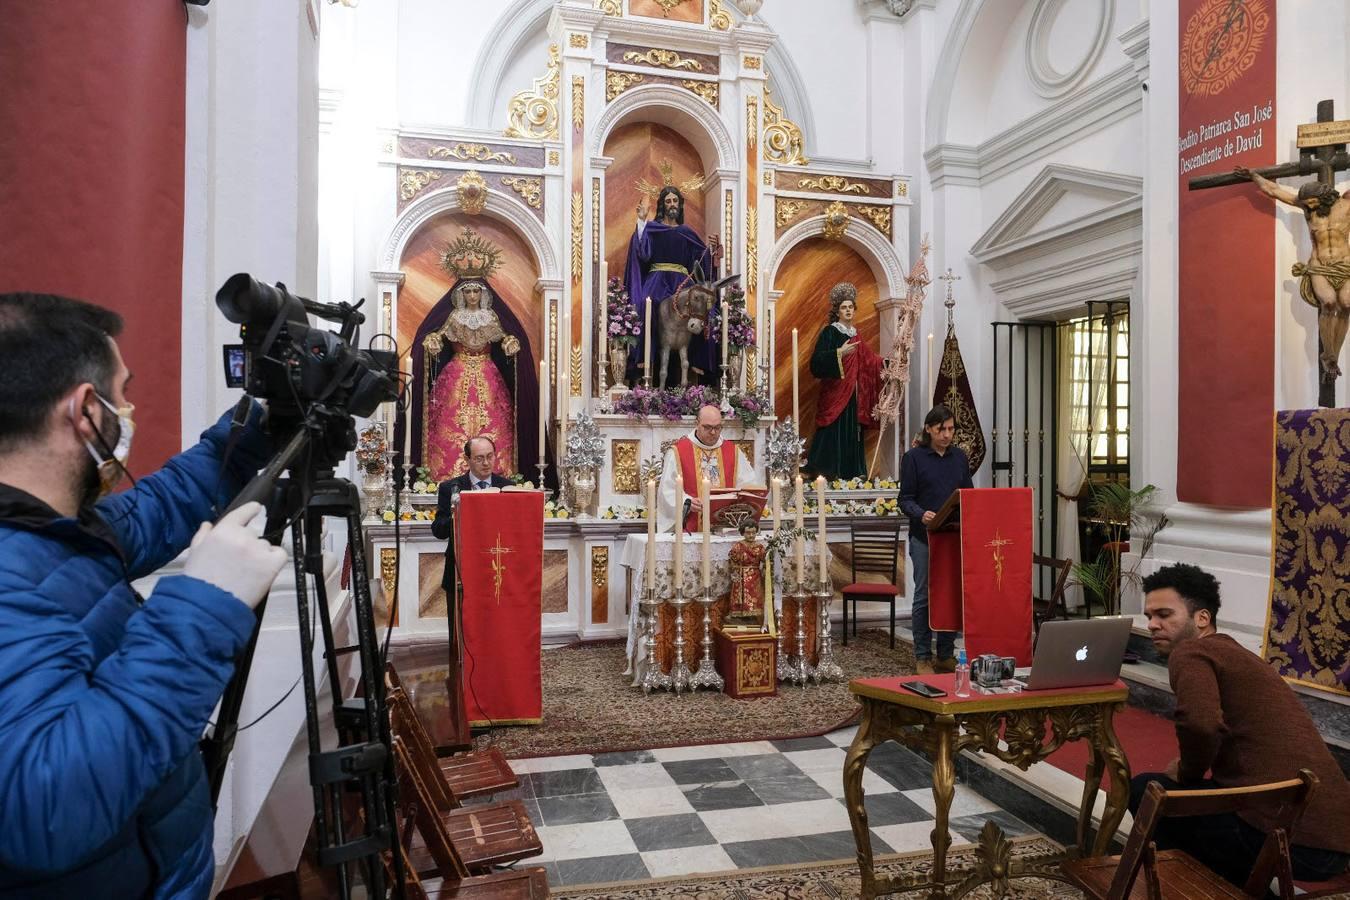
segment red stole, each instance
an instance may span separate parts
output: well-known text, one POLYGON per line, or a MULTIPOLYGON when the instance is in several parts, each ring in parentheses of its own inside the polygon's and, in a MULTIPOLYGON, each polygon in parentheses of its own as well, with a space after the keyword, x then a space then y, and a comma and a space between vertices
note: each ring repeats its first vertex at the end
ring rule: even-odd
MULTIPOLYGON (((724 439, 719 448, 709 451, 695 446, 690 437, 686 436, 679 439, 674 445, 677 460, 680 466, 685 493, 690 497, 697 497, 699 478, 703 470, 701 462, 703 456, 720 452, 721 457, 719 468, 721 484, 710 484, 710 488, 733 488, 736 484, 737 453, 735 444, 724 439)), ((691 511, 684 521, 684 532, 700 531, 701 525, 697 512, 691 511)))
POLYGON ((867 345, 861 341, 860 335, 853 335, 842 345, 855 344, 858 348, 842 358, 843 375, 837 379, 829 378, 821 379, 817 409, 816 426, 823 427, 832 424, 842 412, 857 389, 857 413, 860 426, 873 427, 878 424, 871 414, 877 402, 882 359, 867 345))

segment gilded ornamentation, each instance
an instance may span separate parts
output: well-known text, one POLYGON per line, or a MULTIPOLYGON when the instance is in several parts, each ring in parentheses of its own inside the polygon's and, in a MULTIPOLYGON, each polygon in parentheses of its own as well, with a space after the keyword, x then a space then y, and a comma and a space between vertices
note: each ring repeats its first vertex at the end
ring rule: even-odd
POLYGON ((584 229, 584 198, 580 191, 574 191, 572 197, 571 232, 571 273, 573 282, 578 284, 582 280, 584 229))
POLYGON ((613 491, 617 494, 640 494, 639 467, 639 456, 640 440, 614 439, 611 443, 611 456, 613 463, 613 491))
POLYGON ((761 70, 761 58, 757 56, 746 56, 743 61, 744 67, 749 70, 761 70))
POLYGON ((398 558, 397 548, 380 548, 380 561, 381 583, 387 604, 391 611, 394 607, 394 590, 397 571, 396 567, 398 558))
POLYGON ((721 0, 709 0, 709 24, 714 30, 723 31, 729 31, 733 26, 733 21, 722 5, 721 0))
POLYGON ((540 209, 542 205, 542 179, 537 177, 524 177, 502 176, 501 183, 505 186, 510 188, 520 195, 526 204, 534 209, 540 209))
POLYGON ((689 0, 654 0, 662 8, 663 16, 668 16, 670 12, 689 0))
POLYGON ((422 192, 431 182, 439 180, 441 176, 440 171, 421 169, 406 169, 401 172, 400 181, 399 196, 402 201, 409 201, 422 192))
POLYGON ((823 228, 823 236, 830 240, 841 240, 845 235, 849 222, 849 210, 841 201, 836 200, 825 209, 825 220, 823 228))
POLYGON ((578 397, 582 396, 582 348, 578 345, 574 345, 571 350, 570 371, 569 383, 571 396, 578 397))
POLYGON ((630 88, 644 80, 644 76, 639 73, 632 73, 611 71, 606 74, 606 101, 611 102, 630 88))
POLYGON ((598 0, 597 7, 606 15, 619 17, 623 16, 621 4, 621 0, 598 0))
POLYGON ((757 286, 758 250, 758 218, 757 207, 752 205, 747 211, 747 233, 746 272, 747 290, 751 292, 755 291, 757 286))
POLYGON ((538 139, 557 139, 559 135, 559 120, 558 105, 561 73, 560 50, 557 44, 549 44, 549 58, 546 74, 535 80, 531 88, 514 95, 508 107, 509 126, 504 133, 506 137, 538 139))
MULTIPOLYGON (((728 188, 725 192, 724 205, 724 228, 722 238, 723 246, 728 249, 734 247, 734 213, 733 192, 728 188)), ((728 269, 734 269, 732 258, 727 258, 726 263, 728 269)))
POLYGON ((897 183, 896 192, 896 196, 903 198, 908 196, 908 182, 901 181, 897 183))
POLYGON ((807 205, 807 201, 796 200, 777 197, 775 201, 775 217, 776 227, 780 229, 788 225, 807 205))
POLYGON ((768 187, 773 187, 773 170, 766 170, 763 175, 763 184, 768 187))
POLYGON ((757 354, 757 348, 753 347, 746 348, 745 361, 745 383, 747 392, 751 393, 755 393, 758 387, 757 354))
POLYGON ((880 231, 889 238, 891 231, 891 207, 879 206, 861 205, 856 207, 858 213, 869 221, 880 231))
POLYGON ((492 557, 491 566, 493 574, 494 595, 497 605, 500 605, 502 584, 507 567, 504 558, 505 554, 516 552, 513 548, 506 547, 502 543, 501 536, 499 532, 494 546, 486 551, 492 557))
POLYGON ((597 545, 591 547, 591 572, 592 622, 597 623, 608 622, 609 564, 609 547, 597 545))
POLYGON ((442 251, 439 260, 441 268, 458 280, 466 278, 488 278, 501 266, 503 253, 501 249, 489 241, 481 237, 471 228, 465 228, 458 239, 448 244, 442 251))
POLYGON ((676 70, 703 71, 704 67, 700 60, 683 57, 676 51, 658 48, 652 48, 643 53, 632 51, 625 52, 622 57, 624 62, 637 65, 645 65, 676 70))
POLYGON ((573 48, 584 49, 588 48, 589 44, 589 35, 582 33, 569 33, 569 46, 573 48))
POLYGON ((765 161, 782 165, 805 165, 810 162, 803 153, 803 137, 799 126, 784 116, 782 109, 773 103, 766 87, 764 98, 764 116, 765 136, 764 155, 765 161))
POLYGON ((447 159, 452 158, 466 161, 489 162, 499 162, 514 165, 516 161, 514 155, 508 152, 495 152, 488 146, 476 143, 458 143, 452 148, 438 146, 431 148, 428 152, 428 158, 434 158, 447 159))
MULTIPOLYGON (((558 339, 558 305, 555 300, 549 304, 549 330, 550 342, 549 363, 547 376, 549 382, 547 387, 551 388, 557 381, 558 339)), ((546 398, 540 402, 549 403, 546 398)))
POLYGON ((758 101, 755 96, 746 97, 746 135, 747 147, 751 149, 756 148, 758 137, 758 101))
POLYGON ((488 187, 486 181, 473 169, 461 175, 456 184, 456 190, 461 208, 467 215, 478 215, 484 210, 488 197, 488 187))
POLYGON ((381 146, 381 151, 386 155, 392 155, 395 151, 395 139, 391 136, 385 138, 381 146))
POLYGON ((719 82, 709 81, 686 79, 680 82, 681 86, 695 94, 716 109, 719 105, 719 82))
POLYGON ((582 130, 584 125, 584 104, 585 100, 584 77, 579 75, 573 75, 571 82, 571 101, 572 109, 571 118, 574 129, 578 131, 582 130))
POLYGON ((844 177, 833 175, 823 175, 819 177, 803 177, 798 180, 797 189, 802 190, 808 190, 865 195, 869 194, 869 188, 865 183, 852 182, 844 177))
POLYGON ((560 153, 556 150, 549 150, 547 156, 548 166, 558 166, 560 163, 560 153))
POLYGON ((752 467, 755 466, 755 440, 737 440, 734 442, 747 459, 752 467))
MULTIPOLYGON (((600 249, 603 238, 600 225, 601 211, 600 178, 593 178, 591 194, 592 224, 592 263, 598 263, 600 259, 600 249)), ((601 288, 602 294, 605 288, 601 288)))
MULTIPOLYGON (((657 166, 662 175, 662 185, 657 185, 652 183, 645 178, 640 178, 634 185, 638 191, 656 199, 662 187, 676 184, 673 166, 669 159, 663 159, 657 166)), ((686 195, 703 190, 705 179, 701 173, 697 173, 678 184, 680 191, 686 195)))

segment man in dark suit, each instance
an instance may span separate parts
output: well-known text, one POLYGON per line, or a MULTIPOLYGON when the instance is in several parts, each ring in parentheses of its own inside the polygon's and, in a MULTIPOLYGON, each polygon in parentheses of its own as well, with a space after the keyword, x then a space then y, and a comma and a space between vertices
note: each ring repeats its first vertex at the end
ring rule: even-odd
POLYGON ((510 480, 493 472, 495 461, 495 443, 485 435, 468 440, 464 447, 464 455, 469 464, 469 472, 440 484, 438 491, 438 503, 436 515, 431 526, 432 533, 437 538, 447 540, 446 559, 443 583, 448 598, 454 598, 455 564, 453 532, 453 513, 458 493, 489 488, 500 488, 513 484, 510 480))

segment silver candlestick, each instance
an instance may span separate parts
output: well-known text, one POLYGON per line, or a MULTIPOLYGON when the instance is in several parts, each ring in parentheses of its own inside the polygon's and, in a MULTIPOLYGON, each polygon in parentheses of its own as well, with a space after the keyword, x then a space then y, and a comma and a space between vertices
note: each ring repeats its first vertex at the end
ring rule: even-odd
POLYGON ((777 611, 777 647, 776 680, 780 682, 790 681, 792 675, 792 668, 785 652, 784 640, 783 613, 787 600, 787 594, 785 590, 782 603, 777 611))
POLYGON ((539 472, 537 486, 539 490, 544 491, 545 489, 545 480, 544 482, 546 468, 546 464, 541 461, 537 465, 539 472))
POLYGON ((844 681, 844 675, 841 667, 833 656, 831 624, 829 610, 834 594, 831 583, 827 582, 818 585, 814 595, 817 600, 820 616, 817 636, 819 652, 817 665, 815 669, 814 676, 817 683, 844 681))
POLYGON ((669 677, 672 689, 677 696, 681 690, 692 690, 691 683, 692 675, 685 658, 686 641, 683 615, 687 606, 694 601, 685 596, 682 581, 682 573, 674 573, 677 580, 673 594, 667 602, 671 608, 675 617, 675 637, 674 642, 675 660, 669 677))
POLYGON ((806 638, 804 626, 804 605, 811 595, 801 584, 796 584, 791 596, 797 606, 796 627, 796 638, 797 650, 795 663, 791 669, 790 678, 794 684, 800 684, 804 687, 813 674, 814 668, 810 666, 806 651, 806 638))
POLYGON ((656 656, 656 624, 661 601, 656 597, 655 588, 645 588, 639 604, 646 615, 646 635, 644 641, 647 666, 642 679, 642 687, 644 694, 649 694, 651 690, 669 688, 672 682, 670 676, 661 671, 660 663, 656 656))
POLYGON ((720 397, 724 400, 729 397, 730 367, 728 363, 721 363, 720 397))
POLYGON ((711 622, 710 611, 716 601, 706 587, 696 601, 703 607, 703 638, 701 643, 703 654, 696 671, 690 680, 689 685, 691 690, 708 687, 721 692, 725 683, 723 677, 718 673, 713 655, 713 642, 711 634, 711 622))

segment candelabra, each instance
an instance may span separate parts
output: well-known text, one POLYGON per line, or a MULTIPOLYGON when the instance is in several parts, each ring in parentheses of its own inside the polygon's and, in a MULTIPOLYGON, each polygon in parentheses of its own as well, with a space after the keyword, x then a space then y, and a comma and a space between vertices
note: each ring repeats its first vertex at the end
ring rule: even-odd
POLYGON ((796 627, 796 640, 797 650, 795 663, 790 667, 789 678, 795 684, 805 685, 814 675, 814 669, 809 663, 806 651, 806 637, 804 625, 804 604, 811 595, 801 583, 794 583, 792 594, 785 595, 785 601, 789 597, 797 604, 796 627))
POLYGON ((777 611, 777 625, 776 680, 782 682, 790 680, 792 676, 792 668, 785 652, 783 618, 783 613, 787 600, 786 590, 783 596, 782 603, 777 611))
POLYGON ((538 489, 542 491, 546 491, 545 486, 545 480, 546 465, 542 460, 536 465, 539 471, 539 475, 537 485, 538 489))
POLYGON ((817 585, 813 595, 816 597, 820 616, 818 629, 817 644, 819 650, 818 661, 814 674, 816 683, 844 681, 844 675, 841 667, 834 657, 832 646, 832 636, 829 610, 834 593, 829 580, 817 585))
POLYGON ((720 365, 721 370, 720 391, 720 398, 725 401, 729 398, 730 390, 730 365, 725 362, 720 365))
POLYGON ((657 597, 654 587, 644 588, 640 601, 641 609, 646 613, 646 620, 644 644, 646 655, 646 669, 641 682, 644 694, 648 694, 654 689, 670 688, 672 684, 671 677, 661 671, 660 663, 656 656, 656 622, 661 602, 657 597))
POLYGON ((703 626, 702 650, 703 654, 696 671, 688 683, 691 690, 708 687, 720 692, 724 687, 724 679, 717 671, 713 653, 713 642, 711 634, 711 609, 716 602, 706 586, 697 600, 703 610, 702 622, 703 626))
POLYGON ((682 580, 683 573, 673 573, 676 579, 674 592, 667 602, 673 612, 675 619, 675 637, 674 641, 675 659, 669 678, 671 688, 677 696, 681 690, 693 690, 691 684, 692 674, 686 663, 685 652, 686 643, 684 624, 684 611, 693 600, 685 596, 682 580))

